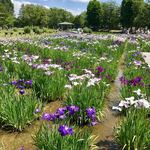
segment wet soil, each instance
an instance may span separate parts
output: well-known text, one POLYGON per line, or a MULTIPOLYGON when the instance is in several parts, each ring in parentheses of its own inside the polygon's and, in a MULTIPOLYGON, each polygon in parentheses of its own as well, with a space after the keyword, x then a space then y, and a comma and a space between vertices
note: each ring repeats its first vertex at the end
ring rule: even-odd
MULTIPOLYGON (((34 145, 32 137, 34 134, 39 128, 42 123, 42 121, 38 121, 38 120, 34 122, 22 132, 21 133, 15 132, 12 133, 4 131, 5 130, 0 130, 0 150, 20 150, 20 147, 24 146, 25 150, 36 150, 35 146, 34 145)), ((61 102, 59 101, 54 101, 56 102, 51 102, 51 103, 46 105, 44 108, 44 112, 47 112, 52 113, 56 111, 58 107, 59 108, 61 106, 61 102)))
MULTIPOLYGON (((98 125, 94 126, 93 133, 94 135, 98 136, 97 141, 97 146, 98 146, 100 150, 119 150, 119 149, 118 145, 114 142, 114 128, 120 120, 120 117, 116 114, 117 113, 112 111, 112 106, 116 104, 116 103, 120 101, 120 91, 121 85, 119 81, 119 78, 123 75, 124 65, 124 56, 123 54, 119 62, 118 69, 118 75, 115 80, 115 82, 111 85, 110 94, 108 95, 106 105, 104 111, 104 117, 98 125)), ((36 150, 32 137, 39 128, 42 123, 43 122, 38 120, 34 122, 22 132, 21 133, 15 132, 11 133, 0 129, 0 150, 19 150, 21 146, 25 146, 23 147, 27 150, 36 150)), ((48 112, 51 113, 55 112, 57 108, 61 107, 61 101, 55 101, 57 102, 52 102, 44 107, 44 112, 48 112)))
POLYGON ((114 142, 114 129, 119 122, 121 118, 116 112, 112 110, 112 106, 119 102, 120 100, 120 91, 121 85, 119 79, 123 74, 123 71, 125 67, 124 63, 125 55, 123 54, 119 62, 118 67, 118 74, 113 84, 111 85, 110 94, 108 95, 106 105, 104 111, 104 119, 102 119, 101 123, 100 123, 94 127, 93 134, 97 136, 98 136, 97 141, 97 146, 98 146, 100 150, 118 150, 120 149, 118 145, 114 142))

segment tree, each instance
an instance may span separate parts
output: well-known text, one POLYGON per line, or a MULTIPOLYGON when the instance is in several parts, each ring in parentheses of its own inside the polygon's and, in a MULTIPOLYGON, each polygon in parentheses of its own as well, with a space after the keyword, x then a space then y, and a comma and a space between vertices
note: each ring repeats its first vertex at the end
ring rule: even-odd
POLYGON ((115 2, 105 2, 107 3, 102 3, 102 23, 101 27, 104 28, 110 29, 114 29, 118 28, 120 21, 120 7, 118 5, 117 6, 115 2))
POLYGON ((135 19, 139 13, 140 13, 142 9, 144 4, 144 0, 123 0, 121 6, 121 22, 123 26, 124 27, 128 27, 126 28, 133 27, 135 19))
POLYGON ((86 19, 85 21, 86 17, 86 12, 85 12, 81 13, 81 14, 76 16, 74 20, 74 26, 77 28, 83 28, 85 24, 86 19))
POLYGON ((142 9, 142 10, 137 16, 135 19, 134 25, 135 23, 137 27, 146 27, 150 28, 150 18, 149 20, 150 14, 150 3, 146 2, 148 3, 145 3, 143 8, 142 9))
POLYGON ((102 18, 102 12, 100 2, 96 0, 91 0, 88 5, 87 8, 87 20, 88 26, 92 28, 92 29, 96 31, 97 30, 98 30, 102 21, 101 16, 102 18))
POLYGON ((50 8, 49 13, 49 27, 53 28, 57 28, 58 27, 58 23, 65 22, 73 22, 74 20, 74 16, 69 12, 63 9, 54 8, 50 8))
POLYGON ((42 6, 30 4, 31 5, 22 5, 19 16, 19 20, 20 20, 22 26, 35 26, 46 27, 57 28, 58 23, 65 21, 72 22, 73 22, 74 18, 74 16, 69 12, 63 9, 53 8, 48 9, 42 6))
POLYGON ((14 11, 14 7, 12 2, 10 1, 12 0, 0 0, 0 26, 13 26, 14 20, 14 13, 13 15, 14 11))

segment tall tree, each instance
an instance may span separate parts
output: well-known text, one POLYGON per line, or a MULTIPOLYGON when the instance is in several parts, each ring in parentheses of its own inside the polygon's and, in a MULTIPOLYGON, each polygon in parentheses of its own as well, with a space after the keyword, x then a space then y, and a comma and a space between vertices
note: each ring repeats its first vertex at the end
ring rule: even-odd
POLYGON ((124 28, 125 27, 132 27, 134 24, 135 19, 139 13, 140 13, 142 9, 144 4, 144 0, 123 0, 121 6, 121 22, 124 28))
POLYGON ((102 3, 102 23, 101 27, 104 28, 110 29, 114 29, 118 28, 120 21, 120 7, 114 2, 104 2, 106 3, 102 3))
POLYGON ((14 6, 12 2, 10 1, 12 0, 0 0, 0 26, 12 26, 14 21, 14 6))
POLYGON ((81 14, 76 16, 74 20, 74 26, 77 28, 83 28, 85 26, 86 20, 86 12, 85 12, 81 13, 81 14))
POLYGON ((100 26, 102 19, 101 20, 102 14, 102 12, 100 2, 97 0, 90 0, 90 1, 87 7, 87 20, 88 26, 92 28, 94 30, 98 30, 100 26))

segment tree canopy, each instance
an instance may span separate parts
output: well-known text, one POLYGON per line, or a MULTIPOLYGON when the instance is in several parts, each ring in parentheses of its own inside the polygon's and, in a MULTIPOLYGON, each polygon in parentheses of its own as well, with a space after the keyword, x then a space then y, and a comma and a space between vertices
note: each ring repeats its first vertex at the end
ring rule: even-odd
POLYGON ((91 0, 88 5, 87 8, 87 22, 89 27, 90 27, 94 30, 98 30, 102 21, 102 11, 100 3, 98 0, 91 0))
POLYGON ((0 0, 0 26, 12 26, 14 21, 14 6, 12 2, 10 1, 12 0, 0 0))

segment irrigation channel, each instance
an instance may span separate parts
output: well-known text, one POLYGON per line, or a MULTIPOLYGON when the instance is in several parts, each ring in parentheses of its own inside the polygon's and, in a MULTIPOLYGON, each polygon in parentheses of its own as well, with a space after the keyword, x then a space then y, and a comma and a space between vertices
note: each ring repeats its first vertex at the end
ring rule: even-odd
MULTIPOLYGON (((98 125, 94 126, 93 132, 93 136, 94 135, 98 136, 97 141, 97 146, 98 146, 100 150, 119 150, 119 146, 115 143, 114 138, 114 129, 119 122, 121 118, 116 114, 117 113, 112 111, 112 106, 116 104, 120 99, 120 91, 121 85, 119 81, 119 78, 123 75, 123 71, 125 67, 124 63, 125 55, 126 54, 123 54, 119 61, 118 66, 118 74, 115 80, 112 84, 111 86, 110 93, 107 98, 106 104, 104 110, 104 117, 98 125)), ((19 150, 21 146, 24 146, 25 150, 36 150, 32 137, 34 134, 39 128, 42 122, 38 120, 28 127, 22 132, 20 133, 14 132, 10 132, 0 129, 0 150, 19 150)), ((59 101, 55 101, 57 102, 52 102, 49 104, 45 106, 44 111, 47 112, 51 113, 55 112, 57 108, 61 107, 61 102, 59 101)))

